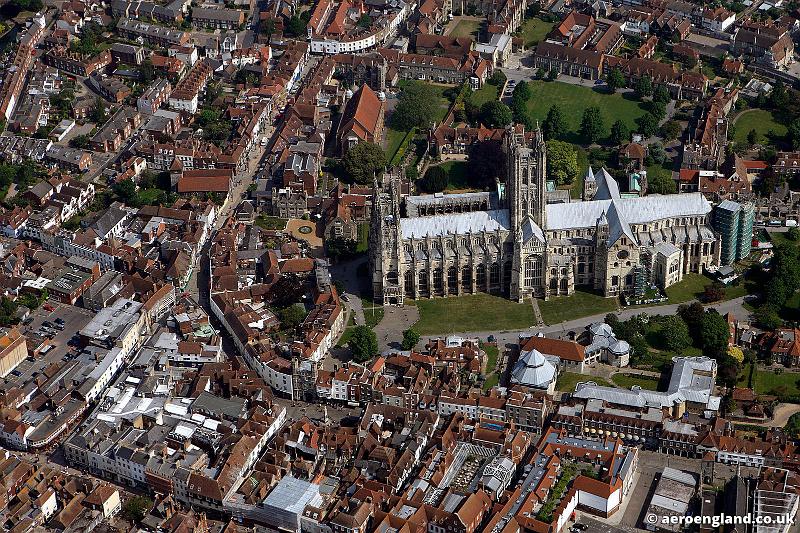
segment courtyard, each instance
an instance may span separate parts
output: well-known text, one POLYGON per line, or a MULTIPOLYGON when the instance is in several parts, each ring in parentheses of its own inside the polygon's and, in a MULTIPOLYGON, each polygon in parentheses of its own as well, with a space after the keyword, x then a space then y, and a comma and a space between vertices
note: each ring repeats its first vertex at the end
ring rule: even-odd
POLYGON ((420 318, 414 327, 421 335, 429 335, 483 331, 494 332, 529 328, 535 323, 533 310, 530 302, 520 304, 501 297, 487 294, 475 294, 452 298, 439 298, 419 300, 413 303, 418 309, 420 318))
POLYGON ((756 130, 758 138, 758 143, 769 143, 774 140, 769 138, 770 131, 773 136, 782 137, 786 135, 787 131, 787 127, 778 121, 778 118, 772 111, 760 109, 749 109, 740 113, 734 120, 735 132, 734 138, 737 143, 748 144, 747 138, 750 131, 756 130))

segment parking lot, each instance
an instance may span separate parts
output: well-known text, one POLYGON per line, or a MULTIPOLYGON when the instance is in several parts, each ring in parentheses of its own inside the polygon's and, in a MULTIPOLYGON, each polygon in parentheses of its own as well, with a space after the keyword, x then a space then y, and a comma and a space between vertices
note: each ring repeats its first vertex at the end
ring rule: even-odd
POLYGON ((23 384, 31 379, 34 374, 42 373, 45 368, 60 361, 69 353, 76 353, 76 349, 69 345, 71 338, 89 322, 93 315, 91 311, 76 307, 49 301, 33 312, 23 322, 20 329, 27 339, 27 346, 29 351, 40 350, 39 354, 35 360, 26 359, 20 363, 14 371, 5 378, 4 386, 16 384, 23 384), (53 346, 43 350, 44 346, 53 346))

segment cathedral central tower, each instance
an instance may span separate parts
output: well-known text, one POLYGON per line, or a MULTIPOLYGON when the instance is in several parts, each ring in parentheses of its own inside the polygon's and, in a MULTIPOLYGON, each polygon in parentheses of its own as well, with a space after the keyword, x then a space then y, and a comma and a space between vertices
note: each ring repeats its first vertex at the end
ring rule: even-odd
POLYGON ((540 128, 531 132, 525 132, 523 125, 516 125, 508 128, 504 137, 504 152, 506 156, 507 188, 507 195, 512 231, 518 231, 523 223, 530 217, 542 230, 546 229, 546 180, 545 176, 546 162, 546 148, 540 128))

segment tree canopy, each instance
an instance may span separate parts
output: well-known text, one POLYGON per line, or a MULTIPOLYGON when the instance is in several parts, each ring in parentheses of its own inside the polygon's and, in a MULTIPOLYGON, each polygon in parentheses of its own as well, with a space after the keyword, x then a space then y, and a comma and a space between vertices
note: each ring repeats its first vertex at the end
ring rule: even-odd
POLYGON ((369 360, 378 353, 378 344, 376 334, 372 329, 365 325, 358 325, 353 328, 352 334, 348 342, 348 346, 353 354, 354 359, 358 362, 365 362, 369 360))
POLYGON ((619 68, 613 68, 607 77, 606 82, 610 92, 615 92, 619 89, 625 87, 626 82, 624 76, 619 68))
POLYGON ((363 184, 368 184, 373 182, 373 176, 381 173, 387 163, 385 153, 381 147, 373 143, 365 142, 360 142, 348 150, 343 160, 344 168, 346 172, 356 183, 363 184))
POLYGON ((424 128, 429 128, 439 107, 439 97, 430 85, 416 81, 410 81, 403 87, 397 104, 390 120, 393 128, 403 131, 410 131, 413 127, 424 128))
POLYGON ((509 107, 500 101, 492 100, 484 103, 481 107, 480 115, 482 123, 485 125, 492 128, 502 128, 508 125, 512 122, 513 116, 509 107))
POLYGON ((596 106, 590 106, 584 110, 581 123, 581 132, 585 139, 590 143, 595 143, 599 141, 605 132, 605 126, 602 114, 600 108, 596 106))
POLYGON ((548 111, 542 127, 546 139, 561 139, 567 134, 567 127, 566 118, 563 111, 559 105, 553 104, 548 111))
POLYGON ((563 184, 570 183, 577 177, 579 169, 577 159, 577 152, 573 145, 569 143, 557 140, 547 140, 547 158, 548 176, 555 178, 558 184, 563 184))

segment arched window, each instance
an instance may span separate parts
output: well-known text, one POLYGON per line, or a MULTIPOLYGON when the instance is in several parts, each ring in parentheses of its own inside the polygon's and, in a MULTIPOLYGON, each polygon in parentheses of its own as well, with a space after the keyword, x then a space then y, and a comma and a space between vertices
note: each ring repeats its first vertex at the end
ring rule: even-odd
POLYGON ((530 256, 525 260, 524 275, 524 282, 526 287, 534 287, 541 284, 542 266, 541 258, 538 256, 530 256))
POLYGON ((448 275, 447 279, 448 287, 448 292, 451 294, 458 294, 458 270, 456 266, 452 266, 448 268, 448 275))
POLYGON ((441 268, 438 268, 433 271, 433 289, 436 291, 443 291, 443 272, 441 268))
POLYGON ((405 293, 410 296, 413 296, 414 292, 414 272, 410 270, 405 272, 404 277, 405 293))
POLYGON ((419 272, 418 280, 419 284, 419 292, 427 292, 429 288, 428 285, 428 273, 425 269, 419 272))
POLYGON ((389 271, 387 274, 387 282, 391 285, 397 285, 399 279, 397 271, 389 271))
POLYGON ((490 271, 490 285, 499 285, 500 281, 500 265, 496 262, 491 264, 490 271))
POLYGON ((478 264, 476 271, 476 284, 479 290, 485 289, 486 283, 486 268, 484 264, 478 264))
POLYGON ((469 266, 464 266, 462 269, 462 286, 463 290, 470 291, 471 289, 472 278, 472 274, 471 270, 469 266))
POLYGON ((555 278, 551 278, 549 283, 551 291, 552 290, 556 290, 558 285, 558 280, 555 278))
POLYGON ((568 282, 566 279, 562 279, 560 282, 560 290, 566 292, 568 289, 568 282))

